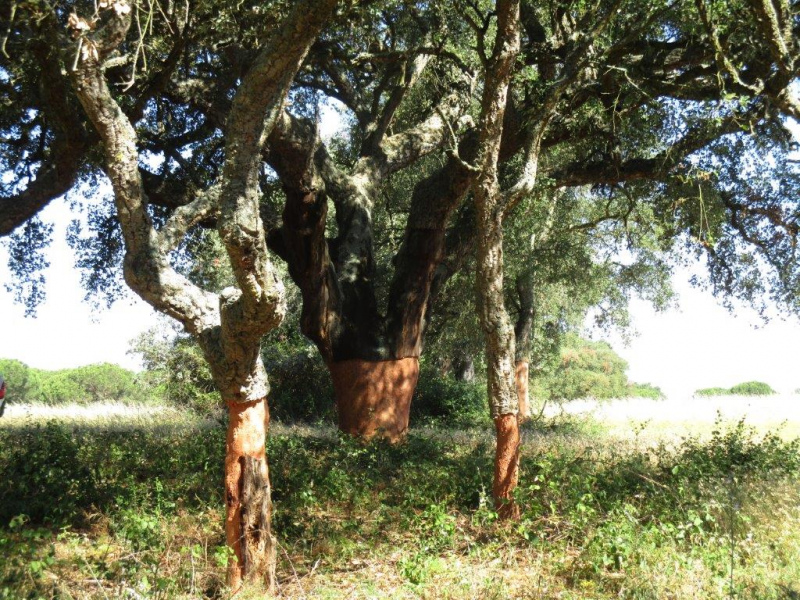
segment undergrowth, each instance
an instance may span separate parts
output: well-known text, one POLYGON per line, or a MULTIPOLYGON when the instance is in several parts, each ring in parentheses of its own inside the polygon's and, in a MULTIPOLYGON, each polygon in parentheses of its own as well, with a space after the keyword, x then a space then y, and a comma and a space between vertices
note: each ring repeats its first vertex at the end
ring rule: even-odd
MULTIPOLYGON (((270 437, 269 454, 274 503, 274 528, 280 541, 280 594, 285 597, 442 598, 793 598, 800 592, 800 511, 799 504, 800 446, 771 434, 761 436, 741 422, 730 427, 719 423, 710 439, 689 438, 674 446, 626 445, 586 427, 526 429, 518 498, 524 512, 519 523, 499 523, 490 503, 493 439, 483 430, 460 431, 428 427, 399 445, 360 444, 324 428, 281 428, 270 437)), ((53 423, 0 431, 0 598, 225 598, 224 566, 229 558, 223 537, 222 469, 225 433, 221 425, 189 426, 152 429, 93 428, 53 423)))

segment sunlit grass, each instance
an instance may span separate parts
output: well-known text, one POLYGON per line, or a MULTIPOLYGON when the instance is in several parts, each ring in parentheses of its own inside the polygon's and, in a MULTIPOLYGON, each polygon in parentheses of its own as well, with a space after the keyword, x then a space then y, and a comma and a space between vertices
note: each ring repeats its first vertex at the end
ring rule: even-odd
MULTIPOLYGON (((274 525, 280 543, 279 596, 287 598, 473 598, 654 599, 793 598, 800 590, 800 448, 786 441, 792 421, 775 437, 766 417, 750 428, 732 403, 721 420, 714 406, 684 422, 675 420, 675 409, 657 412, 666 402, 584 404, 590 414, 568 408, 524 426, 519 499, 524 515, 519 523, 498 523, 491 506, 493 435, 490 427, 458 429, 429 425, 415 427, 406 443, 396 448, 377 443, 364 446, 339 435, 333 426, 272 424, 269 453, 275 504, 274 525)), ((0 421, 0 551, 0 598, 225 598, 222 481, 224 428, 220 419, 202 419, 184 411, 98 408, 89 414, 66 410, 71 419, 54 421, 28 411, 0 421)), ((236 598, 263 598, 261 590, 246 590, 236 598)), ((794 409, 787 404, 776 417, 782 420, 794 409)))

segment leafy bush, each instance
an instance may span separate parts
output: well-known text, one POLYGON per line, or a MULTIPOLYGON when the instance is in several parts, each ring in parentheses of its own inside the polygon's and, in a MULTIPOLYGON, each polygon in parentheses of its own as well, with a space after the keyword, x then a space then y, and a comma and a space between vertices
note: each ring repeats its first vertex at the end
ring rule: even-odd
POLYGON ((271 391, 269 397, 270 415, 280 421, 292 421, 315 422, 322 420, 332 421, 335 417, 335 406, 334 393, 330 375, 319 353, 311 347, 303 352, 297 352, 280 361, 275 360, 267 364, 271 391))
POLYGON ((756 381, 751 381, 738 384, 729 389, 719 387, 705 388, 696 390, 694 395, 706 397, 714 396, 737 395, 753 396, 756 395, 772 395, 776 393, 768 384, 756 381))
POLYGON ((488 414, 487 393, 485 384, 477 382, 467 382, 448 377, 443 377, 434 366, 422 361, 419 380, 411 405, 411 420, 431 419, 450 424, 470 424, 485 418, 488 414))
POLYGON ((726 388, 716 387, 712 387, 708 388, 699 389, 694 392, 694 395, 698 396, 709 397, 725 395, 730 395, 730 390, 726 388))
POLYGON ((204 414, 213 412, 219 407, 221 402, 208 365, 198 344, 189 336, 168 329, 156 327, 144 332, 132 342, 130 352, 139 355, 146 370, 143 377, 153 395, 179 407, 189 408, 204 414))
POLYGON ((31 384, 31 369, 25 364, 20 361, 12 359, 0 359, 0 374, 2 374, 5 380, 7 389, 6 398, 8 402, 27 402, 29 397, 31 384))
POLYGON ((635 398, 645 398, 657 400, 664 399, 665 395, 662 390, 658 387, 648 383, 644 383, 640 384, 636 383, 628 384, 628 391, 627 396, 635 398))
POLYGON ((736 395, 772 395, 776 393, 768 384, 756 381, 751 381, 735 385, 731 388, 730 393, 736 395))
POLYGON ((564 337, 560 362, 552 372, 539 374, 531 379, 531 395, 562 400, 571 400, 589 397, 604 399, 631 397, 641 397, 657 399, 665 397, 660 389, 650 384, 637 384, 629 382, 626 373, 628 365, 607 342, 586 340, 570 332, 564 337))

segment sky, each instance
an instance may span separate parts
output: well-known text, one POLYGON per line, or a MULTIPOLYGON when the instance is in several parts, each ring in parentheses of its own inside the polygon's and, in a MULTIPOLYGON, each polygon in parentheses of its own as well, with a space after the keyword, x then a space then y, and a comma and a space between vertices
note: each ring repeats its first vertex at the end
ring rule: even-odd
MULTIPOLYGON (((787 321, 775 319, 764 325, 754 311, 743 308, 731 315, 706 292, 694 288, 688 284, 690 272, 676 271, 673 281, 679 295, 679 307, 656 314, 647 302, 635 299, 631 308, 636 334, 626 346, 620 334, 605 336, 615 349, 629 364, 629 376, 633 381, 654 383, 669 395, 688 395, 698 388, 715 386, 728 387, 747 380, 763 380, 780 392, 789 393, 800 387, 800 323, 797 318, 787 321)), ((0 319, 2 326, 0 337, 0 357, 17 359, 40 369, 58 369, 100 362, 112 362, 134 370, 141 368, 137 357, 128 353, 130 340, 142 332, 159 324, 160 319, 150 307, 131 293, 108 310, 96 310, 84 301, 78 272, 74 268, 74 257, 63 236, 70 216, 66 200, 56 200, 42 214, 43 221, 55 223, 54 243, 47 254, 51 264, 47 272, 47 300, 38 310, 36 318, 25 318, 23 307, 14 303, 12 295, 0 285, 0 319)), ((0 284, 8 281, 6 241, 0 241, 0 284)))

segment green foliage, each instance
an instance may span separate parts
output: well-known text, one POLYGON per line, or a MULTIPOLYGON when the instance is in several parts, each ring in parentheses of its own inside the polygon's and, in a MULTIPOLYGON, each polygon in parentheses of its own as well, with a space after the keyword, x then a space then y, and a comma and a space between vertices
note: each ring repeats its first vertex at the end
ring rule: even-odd
POLYGON ((270 389, 269 403, 271 416, 283 422, 302 422, 333 421, 335 417, 335 407, 334 394, 330 375, 319 353, 310 346, 304 351, 297 352, 279 361, 274 361, 268 364, 268 373, 270 380, 270 389))
MULTIPOLYGON (((491 485, 493 446, 486 432, 438 428, 396 447, 379 442, 364 444, 321 427, 305 433, 276 427, 268 447, 274 504, 274 530, 291 561, 278 568, 308 573, 303 582, 310 598, 343 598, 341 572, 363 578, 376 569, 393 573, 420 596, 470 598, 483 583, 474 579, 505 551, 516 558, 513 565, 501 564, 515 586, 524 585, 523 569, 535 569, 544 579, 534 584, 602 600, 623 597, 666 598, 688 579, 695 583, 687 592, 703 598, 728 598, 730 552, 736 554, 735 590, 737 597, 778 598, 779 584, 793 586, 800 522, 795 515, 800 471, 800 441, 786 442, 773 433, 761 436, 742 422, 729 426, 719 422, 708 439, 688 438, 674 446, 607 447, 607 439, 575 429, 547 428, 535 432, 545 443, 526 446, 517 497, 523 511, 520 522, 499 524, 486 494, 491 485), (337 587, 327 595, 321 588, 333 580, 337 587), (774 514, 784 515, 781 527, 774 527, 774 514)), ((71 597, 96 596, 98 581, 110 589, 127 586, 151 597, 220 597, 228 555, 219 526, 225 430, 216 424, 155 429, 93 429, 53 424, 43 427, 0 429, 0 579, 0 598, 46 597, 55 577, 70 589, 71 597)), ((536 586, 507 592, 504 597, 535 597, 536 586)), ((499 582, 486 582, 487 589, 498 589, 499 582)))
POLYGON ((479 381, 472 382, 460 381, 444 375, 428 361, 421 361, 419 381, 411 405, 412 424, 418 420, 438 421, 449 426, 472 424, 484 421, 488 413, 486 385, 479 381))
POLYGON ((157 396, 176 406, 190 408, 200 413, 210 413, 220 406, 220 400, 208 365, 198 344, 189 336, 166 327, 155 327, 143 333, 132 341, 130 352, 139 355, 146 370, 146 379, 157 396))
POLYGON ((548 371, 534 374, 531 388, 533 396, 566 400, 591 397, 601 399, 629 397, 662 398, 663 394, 660 389, 650 384, 635 384, 628 381, 626 373, 628 365, 611 347, 607 342, 586 340, 572 333, 568 333, 563 338, 563 342, 560 347, 560 362, 553 368, 548 371))
POLYGON ((6 385, 6 400, 9 402, 24 402, 30 397, 31 391, 31 387, 34 383, 31 379, 33 375, 30 368, 20 361, 12 359, 0 359, 0 373, 4 377, 6 385))
POLYGON ((726 395, 730 395, 730 391, 728 388, 714 387, 709 388, 705 388, 699 389, 694 392, 694 395, 699 396, 708 397, 726 395))
POLYGON ((98 402, 129 402, 138 403, 158 401, 159 397, 152 397, 153 391, 145 376, 141 377, 117 365, 104 363, 54 371, 41 370, 29 367, 20 361, 8 359, 0 359, 0 371, 4 374, 8 391, 7 396, 11 402, 24 403, 37 403, 50 405, 75 404, 83 405, 98 402))
POLYGON ((767 384, 763 382, 753 381, 737 384, 730 389, 730 393, 736 395, 773 395, 777 393, 767 384))
POLYGON ((657 400, 666 398, 663 391, 658 387, 648 383, 638 384, 640 383, 633 383, 628 385, 628 389, 627 396, 637 398, 645 398, 657 400))
POLYGON ((777 393, 766 383, 755 381, 751 381, 738 384, 730 388, 726 388, 716 387, 699 389, 695 391, 694 395, 704 397, 733 395, 756 396, 773 395, 777 393))

